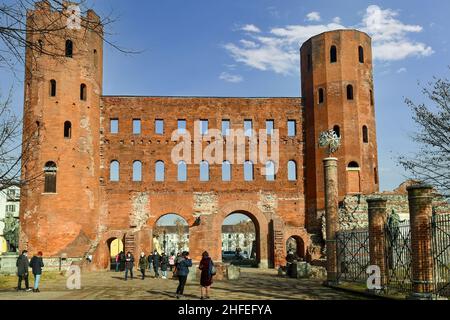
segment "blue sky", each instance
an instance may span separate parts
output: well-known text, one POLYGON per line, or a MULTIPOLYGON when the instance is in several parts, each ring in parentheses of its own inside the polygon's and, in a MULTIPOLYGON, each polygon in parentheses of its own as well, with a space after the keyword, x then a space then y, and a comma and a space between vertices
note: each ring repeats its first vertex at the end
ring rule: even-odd
MULTIPOLYGON (((425 83, 435 76, 448 76, 450 40, 448 33, 450 29, 450 2, 439 0, 424 1, 412 0, 367 2, 351 0, 329 1, 322 0, 306 1, 285 0, 281 1, 261 0, 232 1, 228 0, 184 0, 144 1, 94 0, 89 2, 100 15, 111 14, 119 19, 106 30, 113 35, 108 38, 124 48, 143 52, 135 55, 121 53, 105 45, 104 84, 104 95, 195 95, 218 96, 300 96, 300 77, 297 51, 302 42, 315 33, 341 27, 362 29, 373 36, 375 61, 374 72, 381 190, 389 190, 398 186, 405 178, 401 169, 396 166, 395 158, 396 154, 413 152, 417 148, 408 137, 415 129, 408 109, 404 103, 404 98, 408 97, 418 102, 423 101, 417 81, 425 83)), ((22 85, 6 70, 0 70, 0 89, 4 93, 14 81, 15 102, 20 112, 22 107, 22 85)))

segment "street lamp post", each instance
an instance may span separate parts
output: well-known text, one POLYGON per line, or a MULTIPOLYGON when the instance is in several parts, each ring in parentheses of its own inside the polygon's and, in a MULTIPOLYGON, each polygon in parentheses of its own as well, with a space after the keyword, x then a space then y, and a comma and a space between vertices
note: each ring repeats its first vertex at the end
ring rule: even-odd
POLYGON ((166 232, 164 229, 163 234, 163 242, 164 252, 166 252, 166 232))

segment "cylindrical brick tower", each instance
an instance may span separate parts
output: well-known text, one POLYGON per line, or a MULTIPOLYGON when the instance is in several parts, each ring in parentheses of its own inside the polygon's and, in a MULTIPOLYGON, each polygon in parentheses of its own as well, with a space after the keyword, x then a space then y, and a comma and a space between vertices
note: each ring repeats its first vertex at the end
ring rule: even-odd
POLYGON ((34 49, 26 48, 24 120, 23 138, 24 144, 24 163, 21 178, 29 182, 22 188, 20 213, 21 233, 21 249, 27 249, 34 252, 41 249, 46 257, 79 257, 86 253, 96 237, 99 201, 99 158, 100 102, 102 91, 102 62, 103 50, 102 29, 99 18, 91 9, 81 19, 77 19, 77 7, 66 1, 61 10, 52 9, 47 1, 36 2, 36 8, 28 12, 27 21, 28 30, 35 30, 42 26, 53 29, 48 34, 28 32, 27 39, 34 49), (34 141, 31 149, 26 148, 29 141, 34 141))
POLYGON ((334 156, 339 159, 338 164, 339 197, 341 201, 346 194, 369 194, 379 190, 378 173, 378 168, 373 85, 371 39, 367 34, 354 30, 337 30, 320 34, 306 41, 301 48, 301 65, 302 95, 305 118, 305 193, 307 212, 307 226, 310 232, 317 233, 320 229, 320 212, 324 209, 323 160, 327 155, 323 149, 318 148, 318 138, 321 132, 332 129, 336 131, 341 138, 341 146, 339 150, 334 156))

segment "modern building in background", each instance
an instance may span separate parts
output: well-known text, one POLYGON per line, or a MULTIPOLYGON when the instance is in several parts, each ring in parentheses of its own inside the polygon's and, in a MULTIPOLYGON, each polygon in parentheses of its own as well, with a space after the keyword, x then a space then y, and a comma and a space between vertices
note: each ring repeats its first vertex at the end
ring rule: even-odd
POLYGON ((14 218, 19 219, 20 203, 20 188, 16 186, 12 186, 0 191, 0 254, 6 252, 8 249, 8 245, 6 240, 4 237, 4 229, 5 225, 4 220, 7 215, 12 215, 14 218))

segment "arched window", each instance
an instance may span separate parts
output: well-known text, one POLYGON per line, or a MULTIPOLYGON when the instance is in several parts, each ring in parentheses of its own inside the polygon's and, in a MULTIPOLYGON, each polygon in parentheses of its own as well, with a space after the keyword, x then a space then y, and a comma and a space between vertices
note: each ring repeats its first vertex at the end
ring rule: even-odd
POLYGON ((187 167, 186 162, 182 161, 181 160, 178 164, 178 181, 187 181, 187 167))
POLYGON ((265 171, 266 177, 266 181, 275 181, 275 163, 272 161, 268 161, 267 163, 266 161, 265 171))
POLYGON ((165 165, 163 161, 157 161, 155 164, 155 181, 159 182, 163 182, 165 179, 165 165))
POLYGON ((57 89, 56 84, 57 86, 56 80, 52 79, 51 81, 50 79, 50 95, 51 97, 55 97, 56 95, 56 91, 57 89))
POLYGON ((206 161, 201 161, 200 164, 200 181, 209 181, 209 163, 206 161))
POLYGON ((139 161, 134 161, 133 164, 133 175, 132 179, 133 181, 138 182, 142 181, 142 163, 139 161))
POLYGON ((359 46, 358 49, 359 61, 360 63, 364 63, 364 50, 362 46, 359 46))
POLYGON ((337 61, 337 50, 336 46, 332 45, 334 46, 331 46, 330 51, 330 63, 336 63, 337 61))
POLYGON ((110 164, 110 181, 116 182, 120 180, 120 164, 117 160, 113 160, 110 164))
POLYGON ((222 164, 222 181, 231 181, 231 163, 228 161, 224 161, 222 164))
POLYGON ((44 191, 44 193, 56 193, 56 181, 57 167, 55 162, 50 161, 45 164, 44 172, 45 176, 44 191))
POLYGON ((66 121, 64 124, 64 138, 70 139, 71 137, 71 135, 72 131, 71 133, 72 128, 71 123, 70 121, 66 121))
POLYGON ((98 59, 97 50, 95 49, 93 50, 94 58, 94 66, 97 67, 98 65, 98 59))
POLYGON ((87 90, 86 83, 85 85, 84 83, 80 85, 80 100, 85 101, 87 100, 87 90))
POLYGON ((374 105, 374 101, 373 92, 374 91, 370 90, 370 103, 372 107, 374 105))
POLYGON ((288 162, 288 180, 291 181, 296 181, 297 179, 297 165, 295 161, 292 160, 288 162))
POLYGON ((354 98, 353 86, 352 85, 348 85, 347 88, 347 99, 349 100, 353 100, 354 98))
POLYGON ((360 168, 358 163, 354 161, 353 161, 349 163, 348 168, 356 169, 360 168))
POLYGON ((363 142, 363 143, 367 143, 369 142, 368 135, 368 130, 367 126, 364 125, 362 128, 363 142))
POLYGON ((340 128, 338 125, 336 125, 333 127, 333 131, 335 132, 338 137, 341 137, 340 128))
POLYGON ((247 181, 253 181, 254 177, 254 173, 253 164, 251 161, 245 161, 244 166, 244 180, 247 181))
POLYGON ((318 93, 318 103, 320 104, 324 102, 324 90, 323 88, 319 88, 318 93))
POLYGON ((73 56, 73 42, 70 40, 66 40, 65 49, 65 56, 68 57, 72 58, 73 56))

